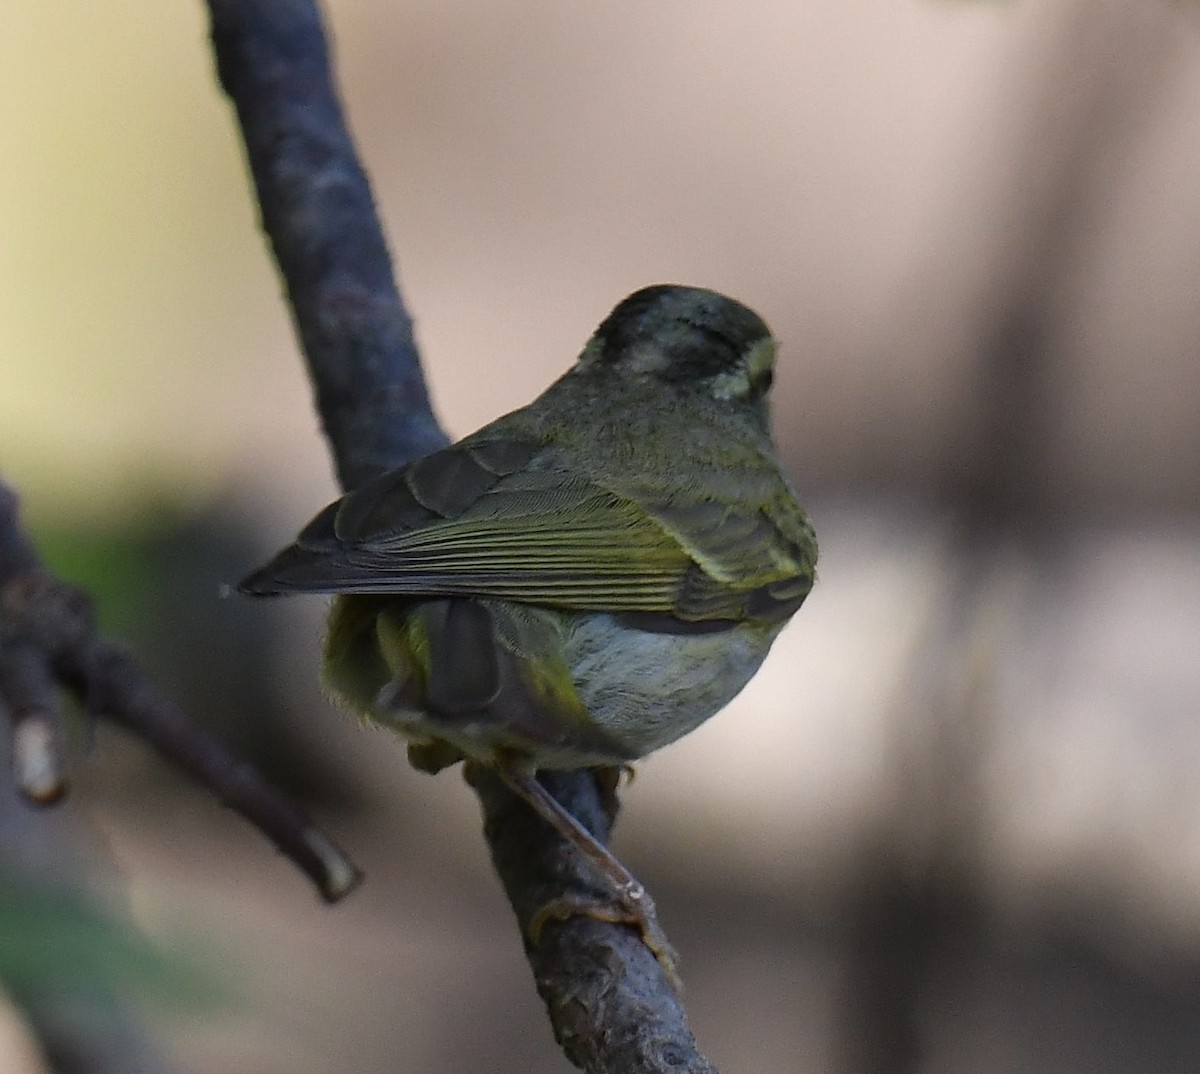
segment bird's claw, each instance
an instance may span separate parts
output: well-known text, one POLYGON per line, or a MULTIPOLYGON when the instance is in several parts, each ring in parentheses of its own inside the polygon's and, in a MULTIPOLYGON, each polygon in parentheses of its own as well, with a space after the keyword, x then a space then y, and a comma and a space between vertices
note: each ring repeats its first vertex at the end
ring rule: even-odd
POLYGON ((615 924, 626 924, 638 930, 644 943, 655 956, 669 982, 677 992, 682 992, 682 983, 678 971, 678 957, 658 921, 653 900, 642 884, 635 880, 618 888, 615 899, 607 900, 601 897, 589 897, 582 895, 565 895, 554 899, 541 907, 531 918, 526 931, 530 943, 535 947, 539 945, 545 926, 552 921, 563 922, 574 916, 583 916, 615 924))

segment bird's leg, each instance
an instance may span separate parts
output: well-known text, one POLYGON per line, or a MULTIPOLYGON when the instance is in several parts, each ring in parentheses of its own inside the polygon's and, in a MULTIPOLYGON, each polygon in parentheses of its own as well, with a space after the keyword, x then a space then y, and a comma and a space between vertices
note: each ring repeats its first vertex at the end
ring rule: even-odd
POLYGON ((522 799, 576 849, 612 884, 616 897, 615 901, 605 901, 574 895, 561 896, 540 908, 530 921, 528 929, 530 941, 536 946, 544 926, 551 920, 565 921, 572 916, 583 915, 610 922, 628 924, 638 928, 644 942, 656 957, 673 986, 679 991, 681 986, 676 967, 676 955, 658 921, 653 900, 644 887, 603 844, 599 841, 532 776, 501 764, 493 769, 506 786, 522 799))

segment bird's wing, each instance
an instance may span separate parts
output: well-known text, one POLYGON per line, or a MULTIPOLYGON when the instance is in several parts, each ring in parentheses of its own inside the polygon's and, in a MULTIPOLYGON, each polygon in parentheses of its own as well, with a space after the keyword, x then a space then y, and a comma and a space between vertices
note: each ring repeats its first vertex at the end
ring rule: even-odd
POLYGON ((811 567, 779 524, 790 508, 769 501, 740 510, 710 499, 705 489, 671 491, 671 495, 612 490, 574 469, 556 449, 528 439, 472 438, 366 484, 317 515, 292 546, 241 585, 244 590, 258 593, 300 591, 413 595, 466 595, 570 609, 669 616, 686 622, 741 619, 782 619, 794 611, 811 584, 811 567))

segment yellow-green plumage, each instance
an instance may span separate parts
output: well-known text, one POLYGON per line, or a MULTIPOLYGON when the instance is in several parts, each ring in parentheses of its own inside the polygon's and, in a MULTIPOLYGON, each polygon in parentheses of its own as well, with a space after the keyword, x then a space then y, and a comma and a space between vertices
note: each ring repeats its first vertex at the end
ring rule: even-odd
POLYGON ((622 303, 600 327, 574 367, 538 399, 441 452, 368 483, 319 514, 293 545, 242 585, 249 592, 320 591, 336 593, 327 641, 325 681, 336 698, 371 720, 393 726, 413 742, 413 763, 434 770, 464 755, 486 762, 502 757, 530 768, 626 763, 681 736, 727 703, 756 671, 771 643, 812 586, 816 556, 815 536, 778 464, 768 427, 766 403, 775 348, 765 325, 749 309, 711 291, 661 286, 639 292, 622 303))

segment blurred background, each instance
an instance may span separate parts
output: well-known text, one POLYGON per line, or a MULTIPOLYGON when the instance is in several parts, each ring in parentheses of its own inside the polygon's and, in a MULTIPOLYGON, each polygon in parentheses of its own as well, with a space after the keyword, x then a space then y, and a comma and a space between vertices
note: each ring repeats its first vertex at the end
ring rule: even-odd
MULTIPOLYGON (((756 680, 723 715, 642 766, 624 801, 615 849, 651 889, 679 951, 696 1036, 723 1072, 1169 1072, 1194 1070, 1200 1049, 1200 444, 1200 9, 1182 0, 763 0, 759 2, 327 2, 344 99, 386 223, 441 419, 455 437, 528 400, 565 368, 611 305, 641 285, 671 280, 723 289, 760 310, 782 341, 775 410, 777 438, 822 540, 821 581, 756 680)), ((407 769, 401 748, 330 710, 315 685, 322 602, 222 599, 219 591, 292 535, 336 491, 277 279, 260 235, 231 112, 215 85, 201 5, 40 3, 13 6, 0 39, 0 473, 23 493, 27 520, 50 563, 97 594, 102 619, 182 702, 310 808, 368 871, 364 888, 332 910, 256 835, 111 727, 79 727, 74 797, 56 815, 32 814, 0 796, 0 861, 17 892, 52 892, 64 917, 28 922, 0 900, 0 946, 32 937, 25 962, 1 956, 0 1070, 138 1072, 563 1071, 481 837, 474 799, 454 772, 433 780, 407 769), (86 960, 62 937, 97 935, 86 960)))

